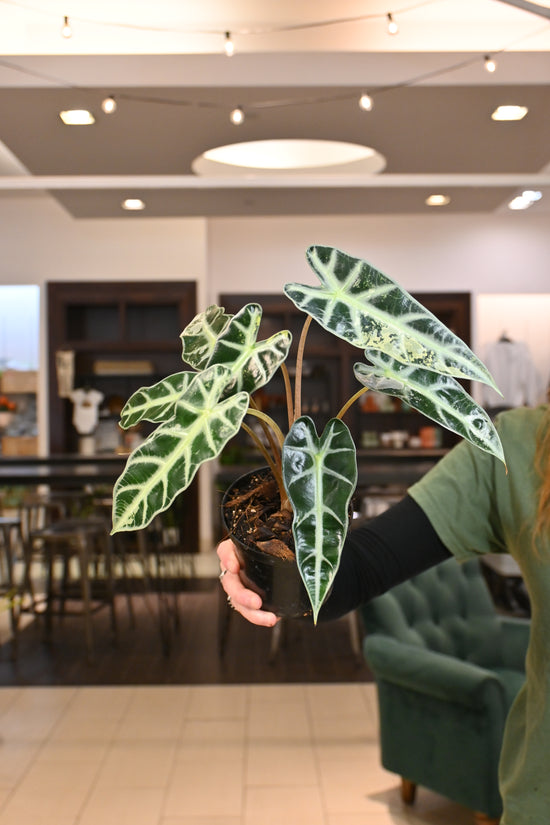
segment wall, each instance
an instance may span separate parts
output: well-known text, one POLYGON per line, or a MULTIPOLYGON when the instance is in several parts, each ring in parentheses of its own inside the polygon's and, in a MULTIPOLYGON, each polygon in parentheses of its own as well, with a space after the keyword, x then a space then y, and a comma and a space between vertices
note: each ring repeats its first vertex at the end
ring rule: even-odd
POLYGON ((398 281, 410 291, 470 291, 474 293, 547 292, 549 287, 550 234, 548 230, 548 217, 514 213, 501 216, 468 215, 331 217, 304 217, 209 220, 208 226, 209 283, 210 299, 214 299, 220 291, 279 291, 287 280, 315 281, 304 259, 304 252, 310 244, 332 245, 369 260, 373 265, 398 281))

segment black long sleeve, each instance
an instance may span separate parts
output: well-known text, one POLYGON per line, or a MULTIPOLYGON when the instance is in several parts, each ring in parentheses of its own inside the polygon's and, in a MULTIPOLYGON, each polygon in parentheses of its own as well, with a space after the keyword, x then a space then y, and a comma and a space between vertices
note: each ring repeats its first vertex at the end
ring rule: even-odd
POLYGON ((424 512, 409 495, 374 519, 362 526, 350 531, 345 543, 339 568, 329 597, 319 613, 320 621, 337 618, 411 577, 449 558, 451 554, 441 541, 424 512))

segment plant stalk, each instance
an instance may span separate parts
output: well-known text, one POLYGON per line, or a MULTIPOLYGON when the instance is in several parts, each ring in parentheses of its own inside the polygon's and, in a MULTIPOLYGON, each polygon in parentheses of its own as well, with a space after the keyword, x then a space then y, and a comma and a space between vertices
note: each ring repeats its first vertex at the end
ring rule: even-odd
POLYGON ((296 421, 301 415, 302 384, 303 364, 304 351, 307 335, 312 319, 308 314, 303 326, 299 341, 296 359, 295 394, 294 414, 293 421, 296 421))
POLYGON ((246 424, 242 421, 241 426, 245 432, 247 432, 250 437, 264 457, 268 465, 272 472, 278 487, 282 510, 287 509, 291 509, 290 505, 284 485, 282 474, 282 468, 280 458, 275 461, 255 432, 246 424))
MULTIPOLYGON (((281 452, 282 446, 280 445, 278 437, 276 438, 272 428, 277 426, 269 416, 267 416, 267 420, 259 418, 262 429, 269 443, 269 445, 273 459, 278 467, 281 467, 281 452)), ((252 396, 250 396, 249 402, 251 409, 247 410, 250 414, 254 409, 257 412, 262 412, 252 396)))
POLYGON ((335 417, 338 419, 342 419, 346 412, 358 398, 368 391, 369 387, 362 387, 344 404, 335 417))
POLYGON ((283 377, 285 389, 288 421, 288 427, 291 427, 294 420, 294 408, 293 404, 291 383, 288 369, 284 361, 280 366, 283 377))

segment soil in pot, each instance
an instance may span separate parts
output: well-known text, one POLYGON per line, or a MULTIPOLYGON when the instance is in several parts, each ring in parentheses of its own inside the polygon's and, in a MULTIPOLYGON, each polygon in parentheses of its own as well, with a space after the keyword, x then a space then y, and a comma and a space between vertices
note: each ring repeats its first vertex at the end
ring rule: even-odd
POLYGON ((235 544, 242 567, 241 578, 244 584, 262 597, 263 609, 285 617, 301 617, 311 615, 311 605, 296 564, 292 531, 292 513, 280 510, 280 499, 277 485, 267 467, 242 476, 225 493, 222 504, 222 518, 229 534, 235 544))

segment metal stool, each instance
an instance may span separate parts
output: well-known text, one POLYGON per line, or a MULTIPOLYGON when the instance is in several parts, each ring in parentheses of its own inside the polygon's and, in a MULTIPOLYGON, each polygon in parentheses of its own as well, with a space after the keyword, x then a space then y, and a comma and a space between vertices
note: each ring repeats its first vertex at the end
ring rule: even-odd
POLYGON ((68 594, 70 560, 74 558, 78 560, 79 576, 77 592, 82 602, 82 610, 78 613, 83 617, 88 660, 93 661, 94 650, 92 616, 93 612, 105 605, 110 606, 111 618, 111 625, 115 642, 119 640, 114 596, 115 592, 112 559, 112 546, 108 526, 104 520, 99 518, 61 519, 43 528, 33 531, 30 537, 32 547, 38 547, 46 567, 45 620, 46 639, 51 640, 52 622, 55 600, 59 601, 58 615, 66 615, 65 604, 68 594), (95 577, 91 575, 92 565, 97 565, 100 560, 105 564, 103 583, 106 590, 106 596, 103 600, 93 599, 92 586, 95 577), (63 566, 62 577, 59 590, 55 589, 55 579, 54 566, 56 560, 60 560, 63 566), (94 606, 93 601, 100 601, 94 606))
POLYGON ((0 516, 0 534, 2 539, 0 545, 0 551, 2 555, 0 559, 0 595, 7 599, 10 615, 10 623, 12 636, 11 659, 16 660, 18 651, 18 633, 22 594, 20 586, 16 583, 15 570, 15 562, 18 548, 23 549, 23 539, 21 525, 21 521, 18 517, 6 516, 0 516))

